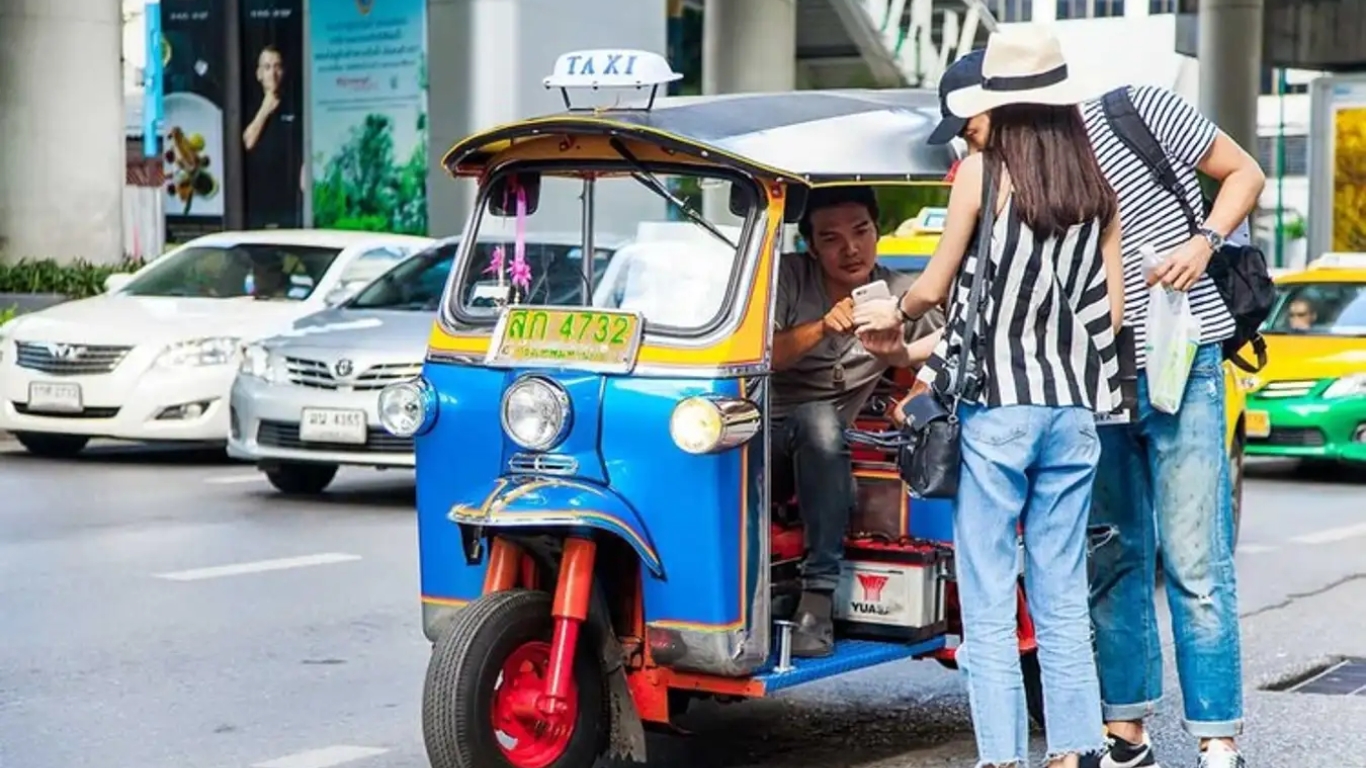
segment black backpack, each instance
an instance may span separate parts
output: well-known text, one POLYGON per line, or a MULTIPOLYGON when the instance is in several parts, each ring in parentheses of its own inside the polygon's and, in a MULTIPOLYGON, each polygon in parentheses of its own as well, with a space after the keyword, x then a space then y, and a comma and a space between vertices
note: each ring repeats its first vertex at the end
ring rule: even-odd
MULTIPOLYGON (((1275 285, 1270 276, 1264 253, 1256 247, 1227 244, 1212 255, 1207 271, 1235 321, 1235 335, 1223 342, 1223 357, 1249 373, 1260 371, 1267 363, 1266 343, 1258 331, 1272 310, 1276 297, 1275 285), (1250 343, 1256 356, 1255 367, 1240 356, 1240 350, 1250 343)), ((1168 156, 1136 109, 1129 95, 1128 87, 1108 92, 1101 101, 1106 120, 1118 139, 1147 166, 1158 183, 1175 197, 1187 219, 1191 234, 1196 235, 1200 228, 1200 220, 1190 206, 1168 156)))

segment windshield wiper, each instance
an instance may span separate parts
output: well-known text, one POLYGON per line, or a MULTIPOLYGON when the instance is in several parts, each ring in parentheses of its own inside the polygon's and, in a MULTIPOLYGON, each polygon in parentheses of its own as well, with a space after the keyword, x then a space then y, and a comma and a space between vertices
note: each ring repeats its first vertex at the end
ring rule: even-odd
POLYGON ((631 176, 663 199, 677 207, 691 222, 702 227, 712 235, 733 248, 738 247, 715 226, 681 199, 676 196, 633 155, 620 139, 614 138, 609 141, 610 146, 636 170, 631 176))

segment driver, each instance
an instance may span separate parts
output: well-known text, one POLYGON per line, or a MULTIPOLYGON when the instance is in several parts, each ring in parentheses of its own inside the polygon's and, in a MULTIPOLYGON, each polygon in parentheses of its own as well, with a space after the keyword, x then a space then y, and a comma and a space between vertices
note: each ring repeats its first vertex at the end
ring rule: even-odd
POLYGON ((917 367, 931 354, 945 320, 937 309, 902 328, 907 342, 891 357, 878 358, 866 350, 854 331, 852 290, 872 282, 885 281, 892 295, 901 295, 914 279, 876 264, 878 205, 870 186, 813 189, 798 227, 808 252, 785 254, 780 260, 774 321, 772 396, 774 499, 788 500, 794 487, 805 529, 807 554, 802 570, 803 594, 794 620, 793 655, 807 657, 828 655, 833 649, 833 593, 838 583, 845 535, 855 497, 850 451, 844 435, 870 396, 878 380, 890 366, 917 367))
POLYGON ((1290 303, 1287 313, 1289 329, 1300 332, 1306 332, 1311 330, 1317 321, 1317 313, 1311 302, 1305 299, 1297 298, 1290 303))

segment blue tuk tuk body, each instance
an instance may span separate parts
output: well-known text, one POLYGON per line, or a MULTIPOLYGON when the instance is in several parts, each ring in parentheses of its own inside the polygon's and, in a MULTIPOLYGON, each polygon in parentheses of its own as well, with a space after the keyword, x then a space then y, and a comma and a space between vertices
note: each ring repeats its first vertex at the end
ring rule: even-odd
MULTIPOLYGON (((645 760, 644 728, 668 723, 695 697, 750 698, 897 659, 932 657, 951 665, 957 630, 947 505, 912 506, 889 455, 856 450, 859 496, 838 603, 836 651, 826 658, 791 660, 784 641, 804 546, 793 501, 771 497, 768 382, 775 275, 786 225, 797 220, 807 190, 820 184, 939 182, 955 158, 953 151, 924 144, 938 114, 934 95, 920 91, 838 91, 654 100, 643 107, 582 110, 567 103, 574 87, 655 86, 676 76, 659 56, 637 51, 591 51, 564 55, 546 85, 565 89, 568 112, 490 129, 455 143, 443 162, 453 175, 478 178, 480 192, 465 235, 469 245, 500 226, 510 233, 506 260, 523 260, 519 234, 551 201, 549 188, 572 181, 585 235, 578 305, 540 306, 536 282, 504 277, 505 260, 485 266, 467 244, 454 266, 420 380, 388 387, 381 395, 381 418, 391 433, 415 437, 423 623, 434 648, 424 693, 424 737, 433 767, 588 768, 601 754, 645 760), (713 226, 688 210, 698 240, 672 240, 676 223, 642 225, 639 250, 619 249, 620 274, 594 275, 594 206, 609 179, 640 186, 639 194, 674 194, 652 179, 665 173, 699 180, 704 196, 721 193, 735 225, 713 226), (678 252, 710 254, 719 270, 674 275, 665 256, 678 252), (643 274, 679 292, 671 305, 630 282, 643 274), (690 306, 714 300, 715 316, 692 318, 690 306)), ((542 260, 544 279, 580 280, 553 261, 542 260)), ((887 429, 885 417, 871 410, 860 427, 887 429)), ((904 393, 890 380, 884 399, 904 393)), ((1033 647, 1025 620, 1023 649, 1033 647)))

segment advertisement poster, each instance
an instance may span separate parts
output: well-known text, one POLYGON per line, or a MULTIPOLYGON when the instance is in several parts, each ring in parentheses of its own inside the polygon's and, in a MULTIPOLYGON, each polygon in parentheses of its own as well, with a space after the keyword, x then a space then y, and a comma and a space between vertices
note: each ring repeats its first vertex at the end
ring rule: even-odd
POLYGON ((308 31, 311 47, 311 102, 310 118, 313 227, 427 234, 426 178, 427 174, 426 0, 333 0, 311 4, 308 31))
POLYGON ((1342 106, 1333 111, 1333 214, 1331 250, 1342 252, 1366 252, 1366 106, 1342 106))
POLYGON ((224 19, 220 0, 162 0, 162 51, 164 92, 163 123, 165 133, 167 241, 180 243, 200 235, 222 230, 224 219, 224 194, 222 188, 222 164, 224 156, 224 19))
POLYGON ((242 0, 242 66, 248 70, 242 74, 242 132, 234 138, 243 144, 245 222, 248 228, 298 228, 303 224, 304 145, 303 76, 303 19, 302 0, 242 0))

